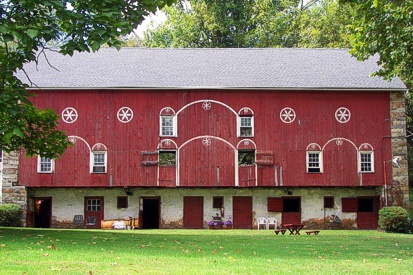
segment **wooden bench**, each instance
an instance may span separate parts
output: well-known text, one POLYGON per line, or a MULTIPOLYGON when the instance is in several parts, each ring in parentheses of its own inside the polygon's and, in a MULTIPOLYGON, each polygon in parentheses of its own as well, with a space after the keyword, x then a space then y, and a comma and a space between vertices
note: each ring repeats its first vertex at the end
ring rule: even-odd
POLYGON ((275 229, 274 231, 277 236, 281 231, 282 235, 284 235, 286 231, 286 230, 287 229, 275 229))
POLYGON ((312 234, 317 235, 319 235, 317 234, 321 231, 317 230, 314 230, 310 231, 306 231, 305 233, 308 235, 312 234))

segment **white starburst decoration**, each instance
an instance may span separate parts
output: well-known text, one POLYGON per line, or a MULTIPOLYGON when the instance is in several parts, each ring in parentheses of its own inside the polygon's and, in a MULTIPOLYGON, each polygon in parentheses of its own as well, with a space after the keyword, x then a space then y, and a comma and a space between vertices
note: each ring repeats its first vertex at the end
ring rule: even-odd
POLYGON ((291 123, 295 120, 296 116, 296 115, 295 111, 291 108, 289 107, 285 107, 287 108, 283 108, 280 112, 280 119, 285 123, 291 123))
POLYGON ((209 101, 204 101, 202 104, 202 108, 205 110, 210 110, 211 108, 211 102, 209 101))
POLYGON ((339 146, 343 145, 343 140, 341 139, 337 139, 336 141, 336 145, 339 146))
POLYGON ((351 116, 350 110, 344 107, 341 107, 336 110, 335 115, 336 120, 340 123, 346 123, 350 120, 351 116))
POLYGON ((209 138, 204 138, 202 141, 203 145, 208 146, 212 145, 211 144, 211 139, 209 138))
POLYGON ((77 110, 72 107, 66 107, 62 112, 62 120, 66 123, 73 123, 77 120, 78 116, 77 110))
POLYGON ((118 120, 122 123, 126 123, 130 122, 133 118, 133 112, 131 108, 127 107, 123 107, 118 110, 117 115, 118 120))

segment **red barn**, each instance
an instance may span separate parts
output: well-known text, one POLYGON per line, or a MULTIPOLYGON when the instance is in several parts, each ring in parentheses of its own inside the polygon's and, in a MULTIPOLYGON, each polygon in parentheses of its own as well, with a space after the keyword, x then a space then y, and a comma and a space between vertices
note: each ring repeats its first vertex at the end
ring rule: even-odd
POLYGON ((18 185, 27 191, 27 225, 41 227, 72 227, 74 215, 97 217, 95 227, 99 227, 107 220, 132 219, 139 228, 206 228, 209 220, 231 220, 235 228, 257 228, 256 217, 275 217, 279 225, 289 223, 304 223, 309 228, 377 228, 378 209, 384 205, 408 205, 408 194, 404 102, 405 85, 398 79, 388 82, 369 75, 378 69, 376 58, 359 63, 345 50, 319 49, 156 49, 126 48, 121 50, 103 49, 94 54, 82 53, 67 57, 46 51, 48 62, 41 56, 39 66, 30 65, 25 68, 32 82, 33 103, 40 108, 52 108, 61 118, 59 128, 66 132, 73 144, 60 159, 55 160, 38 157, 26 158, 24 152, 20 152, 18 185))

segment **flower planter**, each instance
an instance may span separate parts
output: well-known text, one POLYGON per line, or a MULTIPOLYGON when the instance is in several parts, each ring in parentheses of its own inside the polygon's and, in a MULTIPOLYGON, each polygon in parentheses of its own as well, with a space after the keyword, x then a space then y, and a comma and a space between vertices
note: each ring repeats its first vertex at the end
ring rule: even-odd
POLYGON ((234 227, 231 225, 226 225, 226 229, 232 229, 234 227))

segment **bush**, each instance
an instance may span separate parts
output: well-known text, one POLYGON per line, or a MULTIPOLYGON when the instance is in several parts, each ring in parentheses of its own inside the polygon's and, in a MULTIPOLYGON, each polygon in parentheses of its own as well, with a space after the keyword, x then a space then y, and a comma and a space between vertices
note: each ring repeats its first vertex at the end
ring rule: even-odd
POLYGON ((406 210, 404 208, 400 207, 393 206, 391 207, 386 207, 382 208, 379 212, 379 224, 380 228, 387 232, 396 232, 401 233, 406 232, 408 225, 408 214, 406 210))
POLYGON ((19 206, 14 204, 0 204, 0 226, 4 226, 15 227, 21 226, 21 222, 20 218, 21 214, 21 210, 19 206))

